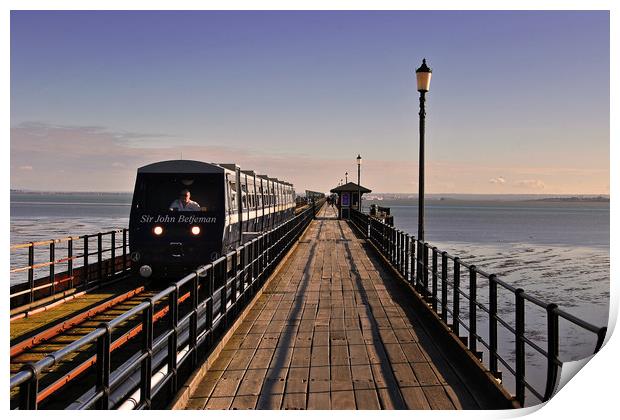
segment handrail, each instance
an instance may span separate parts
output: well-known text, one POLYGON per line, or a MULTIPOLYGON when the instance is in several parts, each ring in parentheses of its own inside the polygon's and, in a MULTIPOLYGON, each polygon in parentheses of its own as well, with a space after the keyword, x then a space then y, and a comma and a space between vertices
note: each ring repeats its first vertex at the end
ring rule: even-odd
POLYGON ((245 305, 249 303, 286 253, 302 234, 323 204, 324 200, 316 203, 301 213, 249 242, 243 244, 234 251, 209 264, 202 266, 172 284, 160 292, 99 327, 85 336, 37 362, 25 364, 21 371, 12 376, 10 382, 10 389, 20 388, 13 408, 26 409, 36 409, 52 395, 39 388, 40 379, 51 366, 66 360, 68 355, 81 350, 87 345, 96 341, 94 358, 96 382, 95 389, 70 403, 71 407, 84 409, 92 407, 103 409, 115 408, 115 401, 121 401, 138 389, 139 400, 135 408, 152 408, 154 397, 169 390, 168 398, 176 393, 182 378, 181 372, 191 372, 198 366, 198 362, 208 356, 245 305), (129 321, 139 319, 141 341, 137 353, 127 355, 127 361, 120 366, 130 373, 111 368, 112 338, 118 329, 122 334, 129 321), (158 327, 159 336, 154 338, 154 308, 159 305, 167 305, 167 311, 158 321, 167 324, 162 332, 158 327), (119 375, 125 376, 136 374, 138 385, 127 390, 123 386, 125 382, 118 380, 119 375), (152 383, 152 373, 162 368, 161 364, 166 367, 164 376, 156 385, 152 383), (182 350, 184 355, 177 360, 177 353, 182 350), (180 370, 187 363, 189 368, 180 370))
POLYGON ((12 245, 10 250, 17 255, 15 259, 28 260, 25 264, 11 267, 9 273, 17 277, 18 282, 11 287, 11 308, 22 307, 26 305, 32 306, 42 299, 52 297, 59 292, 87 286, 98 285, 112 277, 128 272, 130 268, 128 236, 128 229, 117 229, 108 231, 78 236, 72 236, 56 239, 12 245), (39 262, 35 262, 35 256, 39 256, 44 251, 46 260, 39 262), (91 246, 92 238, 96 238, 96 246, 91 246), (16 254, 27 249, 27 255, 16 254), (92 256, 96 256, 96 261, 89 261, 92 256), (82 252, 76 252, 79 243, 82 252), (67 243, 62 249, 57 245, 67 243), (60 272, 59 266, 66 271, 60 272), (56 255, 62 252, 65 255, 56 255), (121 261, 117 261, 117 256, 121 261))
POLYGON ((472 264, 468 264, 459 258, 419 240, 377 219, 353 209, 351 213, 351 222, 384 256, 416 291, 426 300, 444 323, 458 336, 462 325, 468 335, 466 342, 470 351, 482 361, 482 353, 477 350, 477 343, 481 343, 488 353, 489 360, 486 364, 492 374, 501 379, 498 361, 514 376, 517 401, 524 407, 526 396, 526 389, 541 402, 547 401, 554 394, 559 378, 559 371, 563 363, 560 359, 559 319, 563 319, 580 328, 596 335, 596 342, 593 346, 593 354, 599 351, 603 343, 608 328, 593 325, 561 309, 555 304, 546 302, 499 279, 495 274, 489 273, 472 264), (526 301, 546 311, 547 321, 546 339, 547 349, 544 349, 526 336, 525 307, 526 301), (547 360, 547 372, 544 391, 539 391, 526 377, 526 367, 529 359, 526 346, 547 360), (516 359, 513 367, 499 354, 497 328, 499 324, 514 336, 516 359), (504 317, 499 315, 498 300, 498 287, 514 295, 514 313, 515 325, 514 329, 504 317), (488 342, 477 332, 478 308, 487 316, 488 342), (485 305, 478 300, 478 292, 486 290, 481 287, 478 275, 487 280, 489 306, 485 305), (466 314, 461 315, 461 297, 468 302, 466 314), (448 260, 453 264, 452 281, 448 281, 448 260), (467 282, 465 294, 461 282, 467 282), (449 295, 452 299, 451 306, 447 304, 449 295), (453 323, 448 324, 448 314, 453 323), (431 277, 431 283, 429 288, 429 273, 431 277))

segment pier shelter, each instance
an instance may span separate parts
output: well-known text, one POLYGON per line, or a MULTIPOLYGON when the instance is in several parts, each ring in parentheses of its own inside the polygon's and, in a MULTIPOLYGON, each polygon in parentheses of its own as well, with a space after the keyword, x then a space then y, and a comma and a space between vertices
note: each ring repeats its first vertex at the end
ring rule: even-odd
POLYGON ((337 206, 339 219, 350 219, 350 209, 358 209, 359 203, 359 194, 370 193, 371 190, 355 183, 350 182, 332 189, 330 192, 338 195, 337 206))

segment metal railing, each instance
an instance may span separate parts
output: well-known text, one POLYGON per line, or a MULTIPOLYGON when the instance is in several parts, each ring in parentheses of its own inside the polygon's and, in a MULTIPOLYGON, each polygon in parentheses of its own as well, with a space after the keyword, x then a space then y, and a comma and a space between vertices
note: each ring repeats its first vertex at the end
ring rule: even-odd
POLYGON ((91 376, 91 388, 62 407, 51 407, 77 409, 152 408, 156 402, 160 405, 176 393, 180 381, 186 378, 213 349, 246 304, 252 299, 280 261, 313 219, 322 202, 286 222, 241 246, 234 251, 178 280, 157 294, 110 321, 104 323, 92 332, 35 363, 27 364, 9 380, 11 390, 18 389, 14 409, 38 409, 43 401, 48 402, 50 394, 40 387, 41 378, 46 371, 77 353, 92 353, 91 359, 95 374, 91 376), (114 352, 118 343, 132 338, 133 346, 120 354, 114 352))
POLYGON ((40 299, 53 296, 57 293, 78 287, 94 285, 116 275, 120 272, 127 272, 131 266, 128 256, 128 229, 120 229, 94 234, 12 245, 10 248, 12 260, 16 261, 10 269, 11 281, 17 283, 11 286, 10 300, 12 309, 19 306, 31 304, 40 299), (37 260, 44 257, 43 261, 37 260))
POLYGON ((584 331, 593 334, 593 354, 602 347, 608 327, 597 327, 560 309, 557 304, 545 302, 500 280, 497 275, 486 272, 425 242, 420 242, 413 236, 358 211, 352 211, 350 220, 422 297, 448 327, 459 337, 462 327, 468 334, 462 340, 468 348, 489 370, 498 379, 503 378, 497 364, 502 365, 514 378, 516 399, 524 407, 527 391, 540 402, 549 400, 557 387, 561 365, 559 323, 561 319, 584 331), (545 347, 526 335, 526 302, 542 309, 546 315, 545 347), (537 354, 546 360, 546 376, 544 382, 544 390, 537 389, 527 378, 526 369, 533 354, 537 354), (498 326, 504 327, 514 342, 514 364, 501 357, 498 346, 498 326), (486 321, 486 339, 478 329, 481 317, 486 321), (498 298, 498 292, 508 293, 501 307, 498 298), (488 360, 483 360, 483 352, 478 350, 478 342, 482 345, 488 360), (482 280, 486 281, 486 287, 482 287, 482 280), (484 294, 487 302, 482 302, 484 294))

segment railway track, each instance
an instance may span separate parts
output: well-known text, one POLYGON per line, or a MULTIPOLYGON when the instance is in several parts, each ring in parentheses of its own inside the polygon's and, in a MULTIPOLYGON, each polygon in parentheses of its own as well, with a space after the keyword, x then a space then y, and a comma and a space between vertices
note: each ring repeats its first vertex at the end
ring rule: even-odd
MULTIPOLYGON (((10 354, 10 371, 11 375, 15 374, 27 363, 38 361, 47 355, 59 350, 86 335, 98 327, 104 322, 109 321, 120 315, 146 299, 155 295, 159 290, 138 286, 118 294, 113 297, 46 328, 18 339, 11 345, 10 354)), ((75 354, 61 362, 45 373, 41 380, 41 388, 46 390, 38 397, 42 403, 56 391, 70 382, 74 382, 81 376, 94 364, 95 358, 89 350, 75 354)), ((135 332, 131 335, 116 343, 116 348, 120 348, 132 338, 135 332)), ((131 331, 131 324, 121 331, 124 332, 131 331)))
MULTIPOLYGON (((156 295, 166 285, 162 284, 158 288, 140 286, 120 294, 100 304, 13 344, 11 348, 11 375, 17 373, 26 363, 39 361, 44 357, 61 349, 87 335, 103 323, 116 318, 147 299, 156 295)), ((52 409, 65 407, 67 402, 92 386, 95 374, 87 374, 96 364, 96 347, 94 343, 67 357, 44 373, 40 381, 40 391, 37 398, 40 408, 52 409), (62 387, 62 393, 57 393, 62 387)), ((129 320, 113 334, 110 348, 113 353, 123 347, 123 353, 130 354, 140 346, 142 326, 138 318, 129 320)), ((163 301, 154 308, 153 319, 155 333, 167 325, 170 302, 163 301)), ((179 295, 177 303, 181 309, 187 304, 190 293, 186 292, 179 295)), ((11 406, 16 404, 15 397, 17 389, 11 392, 11 406)), ((121 365, 123 360, 120 356, 117 362, 112 361, 112 365, 121 365)))

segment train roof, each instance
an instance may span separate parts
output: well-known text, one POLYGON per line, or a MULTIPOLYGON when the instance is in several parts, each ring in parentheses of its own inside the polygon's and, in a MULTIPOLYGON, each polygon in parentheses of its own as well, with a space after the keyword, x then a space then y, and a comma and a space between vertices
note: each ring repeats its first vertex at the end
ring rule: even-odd
POLYGON ((163 161, 154 163, 138 168, 138 173, 222 173, 223 169, 218 165, 192 160, 170 160, 168 161, 163 161))
POLYGON ((262 174, 257 174, 252 170, 242 170, 236 164, 230 163, 222 163, 218 164, 201 162, 192 160, 170 160, 166 161, 157 162, 138 168, 138 173, 223 173, 225 169, 235 171, 239 169, 242 173, 271 181, 279 184, 293 187, 292 183, 280 180, 277 178, 262 174))
POLYGON ((232 170, 233 171, 237 171, 235 170, 240 169, 236 164, 232 163, 220 163, 218 165, 226 169, 232 170))

